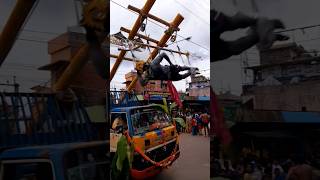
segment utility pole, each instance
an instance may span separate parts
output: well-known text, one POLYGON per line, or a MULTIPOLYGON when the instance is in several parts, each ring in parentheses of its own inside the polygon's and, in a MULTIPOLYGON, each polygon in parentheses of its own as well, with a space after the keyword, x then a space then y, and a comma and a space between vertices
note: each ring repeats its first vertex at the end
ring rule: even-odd
POLYGON ((14 92, 17 93, 19 92, 19 85, 20 84, 16 83, 16 76, 13 76, 13 80, 14 92))
POLYGON ((19 86, 20 86, 16 81, 16 76, 13 76, 13 83, 9 83, 9 81, 8 81, 5 83, 0 83, 0 86, 9 86, 14 87, 14 92, 17 93, 19 92, 19 86))

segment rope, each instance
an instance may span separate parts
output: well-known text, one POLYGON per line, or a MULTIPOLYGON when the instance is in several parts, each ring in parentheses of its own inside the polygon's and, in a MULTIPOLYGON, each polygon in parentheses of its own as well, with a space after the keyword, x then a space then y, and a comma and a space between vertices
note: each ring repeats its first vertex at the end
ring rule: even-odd
POLYGON ((158 162, 154 161, 145 154, 139 147, 135 146, 134 145, 132 142, 132 140, 130 136, 129 135, 128 131, 127 131, 123 134, 125 135, 128 142, 130 144, 133 144, 134 147, 134 151, 135 151, 141 155, 145 160, 158 167, 165 167, 169 166, 174 159, 175 157, 175 153, 176 153, 179 142, 179 136, 177 136, 176 140, 176 144, 174 149, 169 157, 170 157, 167 162, 158 162))
MULTIPOLYGON (((148 18, 146 18, 145 31, 144 31, 146 36, 149 37, 150 37, 150 33, 148 36, 147 33, 147 28, 148 18)), ((149 53, 151 53, 151 50, 149 46, 147 46, 149 53)), ((149 40, 146 40, 148 45, 150 45, 150 44, 149 40)))
POLYGON ((177 62, 174 55, 172 51, 170 51, 170 55, 171 54, 173 58, 174 64, 177 64, 177 62))
MULTIPOLYGON (((184 65, 185 65, 184 60, 181 54, 179 54, 180 57, 184 65)), ((177 48, 180 53, 180 48, 177 43, 177 48)), ((189 64, 187 65, 191 66, 190 61, 189 63, 189 59, 188 57, 188 62, 189 64)))

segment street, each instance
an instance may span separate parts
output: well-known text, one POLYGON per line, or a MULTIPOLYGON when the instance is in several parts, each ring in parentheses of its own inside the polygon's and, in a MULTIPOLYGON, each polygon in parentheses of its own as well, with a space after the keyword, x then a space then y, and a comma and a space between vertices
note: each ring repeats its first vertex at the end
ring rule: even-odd
POLYGON ((200 136, 193 136, 189 134, 180 134, 180 148, 181 154, 179 158, 174 162, 172 166, 167 169, 163 170, 158 176, 153 179, 158 180, 209 180, 210 174, 210 140, 208 137, 200 136))

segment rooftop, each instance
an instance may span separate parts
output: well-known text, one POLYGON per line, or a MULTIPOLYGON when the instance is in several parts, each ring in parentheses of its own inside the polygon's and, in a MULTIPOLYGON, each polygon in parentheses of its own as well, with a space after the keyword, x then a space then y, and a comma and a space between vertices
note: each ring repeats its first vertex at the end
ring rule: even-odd
POLYGON ((33 146, 22 147, 10 149, 3 151, 0 155, 0 159, 11 159, 32 158, 47 158, 50 156, 58 155, 74 149, 85 148, 89 147, 102 145, 107 144, 108 141, 94 141, 90 142, 81 142, 73 143, 53 144, 51 145, 33 146))
POLYGON ((259 70, 271 67, 278 66, 292 65, 297 64, 315 64, 320 62, 320 57, 305 57, 301 58, 295 59, 291 61, 287 61, 283 62, 270 64, 260 65, 256 66, 246 67, 246 69, 259 70))

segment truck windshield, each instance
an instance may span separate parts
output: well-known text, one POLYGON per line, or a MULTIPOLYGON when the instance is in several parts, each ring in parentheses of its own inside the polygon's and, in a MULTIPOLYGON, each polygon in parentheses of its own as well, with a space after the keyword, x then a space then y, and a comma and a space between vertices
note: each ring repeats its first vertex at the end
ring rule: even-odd
POLYGON ((134 131, 134 134, 137 135, 152 131, 154 130, 161 129, 170 125, 172 124, 168 115, 161 111, 149 108, 144 108, 142 109, 133 109, 130 114, 134 131))

